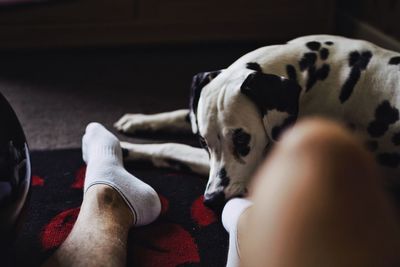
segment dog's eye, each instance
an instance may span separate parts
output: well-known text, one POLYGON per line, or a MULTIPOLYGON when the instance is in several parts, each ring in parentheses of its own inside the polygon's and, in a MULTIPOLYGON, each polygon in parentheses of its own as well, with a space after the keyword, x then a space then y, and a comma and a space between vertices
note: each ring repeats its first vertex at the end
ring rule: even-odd
POLYGON ((205 149, 207 149, 208 148, 207 144, 205 140, 202 136, 199 136, 199 141, 201 146, 205 149))
POLYGON ((240 128, 239 129, 235 129, 232 135, 232 140, 235 152, 239 155, 243 157, 247 155, 250 151, 249 143, 251 139, 251 136, 240 128))
POLYGON ((210 152, 208 148, 208 146, 205 140, 202 136, 199 136, 199 141, 202 148, 205 149, 209 156, 210 158, 210 152))

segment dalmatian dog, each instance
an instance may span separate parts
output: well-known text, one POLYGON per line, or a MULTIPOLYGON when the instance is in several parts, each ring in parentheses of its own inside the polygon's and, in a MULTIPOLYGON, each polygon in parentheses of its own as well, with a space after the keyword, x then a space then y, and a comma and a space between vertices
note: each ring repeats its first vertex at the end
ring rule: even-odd
POLYGON ((250 178, 273 144, 278 141, 283 131, 294 124, 298 118, 317 115, 340 121, 350 127, 363 141, 387 174, 389 180, 395 180, 398 173, 400 162, 400 54, 379 47, 369 42, 328 35, 314 35, 297 38, 285 44, 262 47, 243 56, 226 69, 198 74, 194 76, 191 88, 190 109, 151 115, 135 114, 126 114, 114 125, 117 129, 128 134, 145 130, 149 131, 192 132, 199 137, 203 149, 180 144, 169 143, 163 144, 138 144, 122 143, 127 160, 146 159, 151 161, 155 166, 177 168, 187 168, 197 173, 209 176, 204 196, 205 204, 211 207, 223 205, 224 201, 235 196, 244 195, 250 178))

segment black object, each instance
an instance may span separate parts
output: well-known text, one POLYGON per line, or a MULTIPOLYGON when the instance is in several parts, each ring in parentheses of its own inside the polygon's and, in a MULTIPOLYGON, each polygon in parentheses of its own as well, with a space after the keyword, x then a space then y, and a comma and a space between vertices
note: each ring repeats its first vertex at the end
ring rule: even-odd
MULTIPOLYGON (((29 151, 24 133, 16 115, 7 100, 0 93, 0 254, 10 255, 10 251, 17 232, 18 226, 21 222, 23 211, 27 201, 31 183, 31 169, 29 151)), ((4 264, 3 256, 2 260, 4 264)))

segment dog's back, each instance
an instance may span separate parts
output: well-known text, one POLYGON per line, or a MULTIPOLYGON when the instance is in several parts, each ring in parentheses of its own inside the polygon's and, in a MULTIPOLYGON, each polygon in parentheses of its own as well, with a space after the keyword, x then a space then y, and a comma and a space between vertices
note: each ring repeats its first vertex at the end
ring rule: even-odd
POLYGON ((270 46, 258 49, 242 57, 229 68, 233 69, 243 66, 243 62, 257 62, 264 73, 269 73, 295 80, 301 85, 302 91, 300 96, 299 117, 314 115, 319 115, 339 120, 345 123, 361 137, 369 149, 375 153, 378 162, 398 178, 400 167, 400 54, 377 46, 369 42, 328 35, 315 35, 295 39, 283 45, 270 46))

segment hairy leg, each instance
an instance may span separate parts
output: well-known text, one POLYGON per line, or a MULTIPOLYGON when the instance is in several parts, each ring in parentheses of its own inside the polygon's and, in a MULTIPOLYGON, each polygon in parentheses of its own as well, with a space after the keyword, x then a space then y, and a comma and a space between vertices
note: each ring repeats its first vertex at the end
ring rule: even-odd
POLYGON ((84 198, 78 218, 70 234, 62 245, 44 265, 49 266, 125 266, 127 238, 130 227, 149 224, 157 218, 161 209, 161 204, 158 196, 154 189, 129 173, 124 168, 122 162, 122 150, 118 139, 101 125, 97 123, 92 123, 87 126, 85 134, 82 140, 82 152, 83 158, 87 165, 84 187, 84 198))
POLYGON ((98 184, 89 188, 85 195, 78 218, 70 234, 62 245, 48 261, 43 266, 125 266, 126 256, 126 249, 128 233, 134 219, 131 211, 118 193, 111 187, 106 185, 98 184))
POLYGON ((372 157, 355 138, 337 124, 317 119, 303 121, 286 133, 257 174, 250 193, 254 204, 243 212, 238 221, 238 240, 242 266, 300 266, 400 266, 400 238, 399 225, 394 212, 388 200, 375 162, 372 157))

